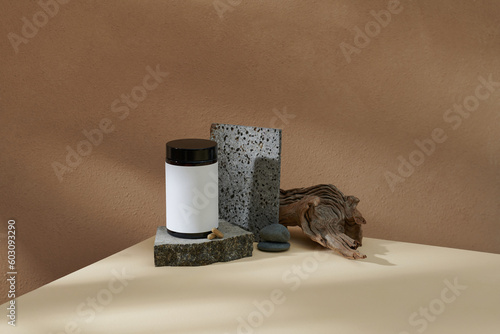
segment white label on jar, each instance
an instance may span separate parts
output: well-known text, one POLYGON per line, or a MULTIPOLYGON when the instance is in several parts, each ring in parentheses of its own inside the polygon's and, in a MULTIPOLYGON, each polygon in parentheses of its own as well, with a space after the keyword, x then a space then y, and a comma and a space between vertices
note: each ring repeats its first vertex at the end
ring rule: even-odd
POLYGON ((173 165, 166 163, 166 225, 169 230, 180 233, 202 233, 211 231, 211 229, 218 226, 218 162, 209 165, 199 166, 183 166, 173 165))

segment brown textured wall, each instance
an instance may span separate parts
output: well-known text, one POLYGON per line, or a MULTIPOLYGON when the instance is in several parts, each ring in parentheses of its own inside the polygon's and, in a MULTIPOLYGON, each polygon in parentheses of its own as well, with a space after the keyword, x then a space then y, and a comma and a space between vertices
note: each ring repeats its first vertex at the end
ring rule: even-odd
MULTIPOLYGON (((479 76, 500 82, 500 2, 402 1, 399 6, 388 1, 214 1, 121 0, 117 1, 72 1, 48 8, 54 16, 45 20, 36 1, 0 2, 0 61, 1 154, 0 205, 3 246, 8 218, 16 218, 18 237, 18 294, 24 293, 153 235, 157 226, 164 223, 164 143, 171 138, 208 137, 211 122, 283 127, 282 188, 331 183, 361 199, 359 208, 368 221, 365 236, 500 253, 500 200, 500 83, 482 86, 479 76), (66 166, 67 146, 75 150, 86 132, 101 126, 106 132, 97 146, 79 148, 86 156, 68 161, 75 169, 62 172, 60 181, 53 169, 54 161, 66 166), (416 142, 433 138, 435 148, 428 156, 418 152, 416 142), (381 15, 383 27, 376 24, 372 13, 391 7, 391 18, 381 15), (400 165, 399 156, 418 165, 405 171, 400 165), (41 27, 31 32, 26 21, 33 22, 33 14, 41 27), (366 27, 372 37, 353 37, 366 27), (465 103, 472 112, 453 106, 465 103), (159 68, 155 78, 147 74, 159 68)), ((6 271, 6 246, 1 248, 2 273, 6 271)), ((0 302, 6 301, 5 284, 1 284, 0 302)))

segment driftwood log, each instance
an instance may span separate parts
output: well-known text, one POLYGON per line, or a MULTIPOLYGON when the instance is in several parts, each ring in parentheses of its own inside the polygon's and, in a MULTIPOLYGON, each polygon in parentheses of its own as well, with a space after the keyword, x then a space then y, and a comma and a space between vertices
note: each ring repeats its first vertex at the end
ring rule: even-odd
POLYGON ((285 226, 300 226, 306 235, 316 242, 339 253, 348 259, 361 259, 367 257, 356 250, 362 243, 362 225, 367 223, 356 207, 360 199, 353 196, 346 196, 334 186, 329 184, 320 184, 313 187, 284 190, 280 189, 279 223, 285 226))

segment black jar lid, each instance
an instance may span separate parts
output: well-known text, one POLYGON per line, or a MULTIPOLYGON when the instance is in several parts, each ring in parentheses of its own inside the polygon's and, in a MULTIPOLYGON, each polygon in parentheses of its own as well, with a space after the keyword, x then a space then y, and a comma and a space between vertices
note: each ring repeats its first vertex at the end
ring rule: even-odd
POLYGON ((217 143, 214 141, 202 139, 180 139, 167 142, 166 147, 166 162, 177 165, 196 165, 209 164, 217 162, 217 143))

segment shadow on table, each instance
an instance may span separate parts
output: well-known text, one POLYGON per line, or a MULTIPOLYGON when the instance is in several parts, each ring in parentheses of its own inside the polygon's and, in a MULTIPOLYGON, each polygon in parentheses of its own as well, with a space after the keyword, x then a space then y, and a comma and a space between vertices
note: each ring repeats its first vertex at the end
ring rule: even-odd
POLYGON ((366 249, 361 248, 361 252, 367 256, 367 258, 360 261, 367 262, 387 266, 395 266, 396 264, 390 262, 382 257, 388 253, 387 248, 381 244, 382 240, 370 240, 369 245, 367 245, 366 249))

